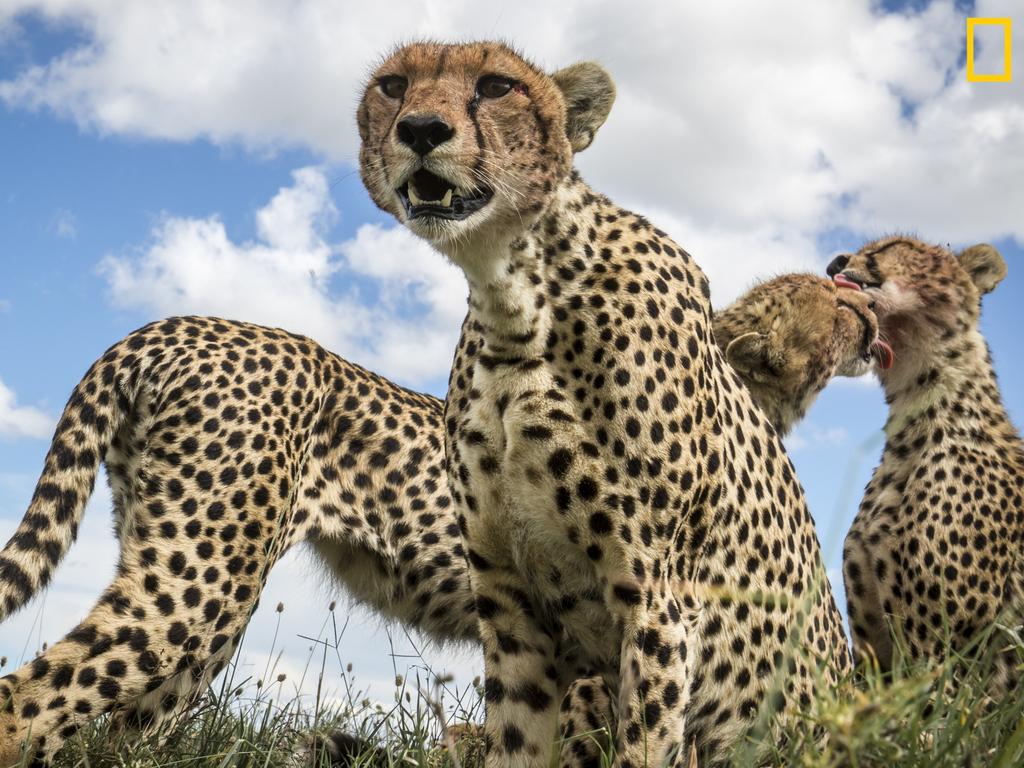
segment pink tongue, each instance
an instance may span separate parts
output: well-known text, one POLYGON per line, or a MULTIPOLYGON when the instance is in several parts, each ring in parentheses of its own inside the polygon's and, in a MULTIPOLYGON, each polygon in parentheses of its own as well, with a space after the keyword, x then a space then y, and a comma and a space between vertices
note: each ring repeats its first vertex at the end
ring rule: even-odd
POLYGON ((833 278, 834 283, 841 288, 847 288, 859 291, 862 290, 861 286, 841 273, 837 273, 833 278))
POLYGON ((891 369, 894 363, 895 356, 893 350, 889 344, 881 340, 876 340, 872 346, 872 351, 876 358, 881 369, 886 370, 891 369))

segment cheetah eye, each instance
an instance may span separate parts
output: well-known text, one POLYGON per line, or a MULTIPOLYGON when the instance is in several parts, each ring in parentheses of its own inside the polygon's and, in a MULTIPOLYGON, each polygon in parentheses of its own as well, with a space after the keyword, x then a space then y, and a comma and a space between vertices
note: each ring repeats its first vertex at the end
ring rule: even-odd
POLYGON ((406 91, 408 85, 408 81, 406 77, 395 75, 387 75, 379 78, 378 85, 382 93, 388 97, 395 99, 402 98, 406 91))
POLYGON ((488 75, 481 78, 477 84, 477 95, 488 98, 500 98, 506 95, 516 84, 513 80, 499 75, 488 75))

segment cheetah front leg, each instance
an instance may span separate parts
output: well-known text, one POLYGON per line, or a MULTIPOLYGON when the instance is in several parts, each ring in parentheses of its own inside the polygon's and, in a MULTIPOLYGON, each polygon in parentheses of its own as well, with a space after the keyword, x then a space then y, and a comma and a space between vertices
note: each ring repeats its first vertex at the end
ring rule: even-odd
POLYGON ((631 608, 626 617, 621 649, 618 700, 618 721, 616 735, 617 757, 616 765, 622 768, 640 768, 647 766, 681 765, 685 757, 683 738, 685 726, 685 710, 688 702, 694 643, 692 632, 694 607, 683 603, 667 582, 663 581, 645 594, 635 587, 614 586, 612 600, 629 603, 631 608))
POLYGON ((533 615, 518 584, 518 577, 511 571, 488 566, 487 570, 474 570, 473 575, 485 665, 485 735, 487 768, 547 768, 556 737, 559 702, 562 694, 556 670, 556 642, 533 615))
POLYGON ((600 768, 604 763, 603 756, 612 754, 614 747, 611 737, 616 723, 611 689, 602 677, 577 679, 568 688, 560 706, 560 739, 559 768, 600 768))
POLYGON ((855 659, 859 663, 874 657, 883 671, 891 669, 894 651, 892 633, 888 622, 890 618, 883 597, 879 575, 892 575, 896 570, 889 551, 890 524, 880 515, 861 514, 854 522, 844 542, 843 574, 847 598, 847 606, 855 659))

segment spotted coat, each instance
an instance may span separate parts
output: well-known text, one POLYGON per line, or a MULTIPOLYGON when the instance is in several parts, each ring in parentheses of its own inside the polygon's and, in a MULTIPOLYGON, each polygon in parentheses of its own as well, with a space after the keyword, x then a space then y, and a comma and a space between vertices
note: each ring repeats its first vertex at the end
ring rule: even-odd
MULTIPOLYGON (((296 533, 276 536, 308 541, 330 573, 356 599, 441 641, 477 640, 477 620, 443 462, 442 400, 404 390, 319 348, 314 342, 278 330, 211 318, 172 318, 135 332, 107 352, 77 387, 57 433, 41 486, 26 518, 0 558, 2 609, 6 616, 42 587, 75 533, 96 468, 89 451, 105 461, 114 492, 119 537, 124 553, 116 585, 120 594, 145 595, 131 611, 137 625, 134 642, 107 645, 105 640, 74 656, 75 643, 62 645, 7 679, 10 715, 19 710, 36 733, 45 733, 36 748, 48 755, 78 726, 110 708, 126 726, 152 725, 185 708, 221 663, 212 646, 192 649, 188 672, 129 680, 112 674, 106 686, 96 685, 99 651, 106 647, 105 668, 115 672, 137 662, 145 637, 172 627, 174 590, 162 588, 153 567, 164 557, 180 578, 183 609, 196 602, 221 601, 244 624, 263 578, 248 587, 219 576, 254 568, 238 558, 232 543, 251 510, 237 494, 224 506, 224 484, 241 474, 259 497, 274 473, 258 454, 285 440, 311 443, 313 423, 325 425, 331 441, 305 453, 305 464, 320 473, 290 518, 296 533), (166 485, 172 503, 162 503, 158 536, 151 535, 152 524, 124 524, 139 515, 142 482, 150 495, 166 485), (74 715, 40 719, 34 709, 66 698, 75 678, 86 684, 75 690, 74 715), (311 397, 321 405, 317 421, 292 420, 292 408, 311 397), (64 506, 42 503, 60 487, 64 506), (139 693, 163 679, 156 692, 139 693), (143 559, 130 555, 150 548, 143 559), (309 526, 310 515, 324 521, 309 526)), ((837 332, 849 320, 836 302, 833 283, 806 274, 770 280, 715 316, 721 338, 779 333, 776 315, 814 317, 818 335, 781 334, 776 340, 792 347, 786 360, 803 369, 810 351, 834 350, 814 357, 811 368, 830 369, 836 359, 854 365, 863 352, 850 334, 837 332), (766 292, 775 297, 770 312, 763 306, 766 292)), ((580 736, 596 722, 614 722, 603 681, 596 679, 574 688, 563 717, 564 764, 585 763, 580 736)), ((790 403, 807 399, 785 365, 772 388, 763 377, 757 397, 783 432, 790 403)), ((71 637, 109 638, 125 631, 125 610, 105 610, 100 605, 71 637)), ((190 611, 181 611, 187 627, 196 625, 190 611)), ((264 576, 272 562, 259 559, 264 576)))
POLYGON ((435 398, 411 392, 327 352, 310 339, 243 323, 195 317, 168 319, 138 330, 105 352, 76 387, 61 418, 27 514, 0 556, 0 619, 17 609, 48 582, 52 571, 74 539, 100 463, 105 461, 114 499, 115 526, 121 547, 116 576, 86 619, 31 663, 0 680, 0 766, 14 763, 31 728, 30 753, 44 760, 91 718, 113 710, 130 727, 147 727, 184 708, 228 659, 251 615, 270 568, 295 543, 306 541, 353 597, 444 640, 476 638, 476 619, 461 542, 444 473, 440 403, 435 398))
MULTIPOLYGON (((894 348, 896 365, 880 374, 889 407, 885 447, 844 545, 844 571, 855 654, 875 656, 885 669, 893 662, 891 626, 904 640, 912 659, 944 658, 949 643, 960 650, 1000 619, 1010 626, 1020 625, 1024 606, 1022 547, 1024 531, 1024 446, 1004 407, 987 345, 978 328, 981 298, 1006 275, 1006 264, 992 246, 978 245, 957 254, 910 237, 896 236, 869 243, 855 254, 838 256, 829 271, 857 283, 875 298, 882 332, 894 348)), ((1015 682, 1021 659, 1003 657, 1004 673, 1015 682)))

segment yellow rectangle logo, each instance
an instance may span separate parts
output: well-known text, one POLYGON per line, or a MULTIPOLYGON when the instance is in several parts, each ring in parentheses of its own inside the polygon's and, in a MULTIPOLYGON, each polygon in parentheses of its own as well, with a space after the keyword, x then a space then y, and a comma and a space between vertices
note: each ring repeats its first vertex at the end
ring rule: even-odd
POLYGON ((1010 82, 1012 75, 1012 18, 967 18, 966 44, 967 81, 972 82, 1010 82), (1002 73, 992 74, 980 74, 976 72, 974 51, 975 41, 975 26, 986 25, 1002 26, 1004 31, 1004 64, 1002 73))

